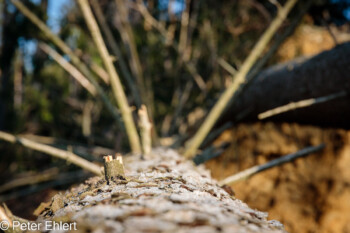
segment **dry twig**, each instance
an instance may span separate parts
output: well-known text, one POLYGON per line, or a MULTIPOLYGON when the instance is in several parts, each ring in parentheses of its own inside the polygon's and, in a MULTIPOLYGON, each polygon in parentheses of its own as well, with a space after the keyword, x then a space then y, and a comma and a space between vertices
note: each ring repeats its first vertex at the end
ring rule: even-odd
POLYGON ((232 75, 232 77, 237 74, 237 70, 233 67, 226 61, 222 58, 218 58, 217 62, 218 62, 219 65, 232 75))
POLYGON ((234 78, 233 82, 226 90, 222 95, 210 112, 208 116, 195 135, 187 144, 185 149, 184 156, 188 158, 195 156, 197 150, 222 113, 233 96, 237 91, 243 83, 247 82, 246 77, 249 71, 264 50, 267 45, 275 33, 297 1, 298 0, 288 0, 283 8, 279 9, 276 17, 254 47, 248 57, 247 57, 239 71, 234 78))
POLYGON ((39 183, 22 188, 18 190, 12 191, 3 195, 0 195, 0 202, 5 202, 3 201, 11 200, 30 195, 31 194, 43 191, 54 187, 66 185, 75 184, 85 180, 89 177, 84 171, 80 171, 76 172, 72 172, 62 173, 60 174, 52 180, 49 180, 42 183, 39 183))
MULTIPOLYGON (((13 225, 12 224, 11 216, 9 216, 9 215, 6 210, 6 209, 1 206, 0 207, 0 219, 2 226, 1 224, 2 229, 4 227, 3 224, 5 222, 9 223, 8 224, 8 227, 11 228, 12 228, 13 225)), ((5 224, 5 228, 7 227, 5 224)))
POLYGON ((152 125, 148 117, 148 114, 147 109, 145 105, 142 105, 140 109, 138 110, 139 122, 140 131, 142 144, 142 150, 144 155, 148 155, 151 151, 152 146, 152 142, 151 139, 152 139, 151 135, 152 125))
POLYGON ((14 87, 13 94, 14 95, 13 100, 14 109, 16 110, 20 110, 23 100, 23 60, 21 52, 20 52, 18 48, 15 55, 14 67, 13 74, 13 83, 14 87))
MULTIPOLYGON (((138 0, 134 8, 139 11, 144 18, 146 22, 159 31, 159 32, 165 39, 165 43, 168 44, 171 39, 168 32, 165 27, 152 16, 144 5, 142 1, 138 0)), ((195 66, 191 61, 187 61, 184 63, 186 68, 192 76, 194 80, 198 86, 203 92, 207 91, 206 85, 203 79, 197 71, 195 66)), ((178 45, 175 41, 171 41, 173 42, 169 44, 177 51, 178 51, 179 46, 178 45)))
POLYGON ((175 109, 174 113, 172 117, 172 123, 168 132, 168 135, 170 135, 174 132, 175 128, 178 128, 180 120, 181 113, 184 107, 190 96, 192 87, 193 87, 193 82, 192 80, 188 80, 186 84, 183 91, 180 95, 180 99, 175 109))
POLYGON ((93 72, 99 76, 108 86, 109 83, 109 76, 107 72, 101 67, 95 63, 90 61, 89 66, 93 72))
POLYGON ((262 165, 258 165, 245 170, 228 177, 223 180, 219 181, 219 185, 231 184, 243 179, 245 179, 253 175, 261 172, 268 169, 281 165, 285 163, 290 162, 298 158, 302 157, 320 150, 324 148, 325 146, 326 145, 322 144, 321 145, 309 147, 303 149, 295 153, 284 156, 273 160, 262 165))
POLYGON ((77 69, 72 65, 62 56, 48 45, 46 43, 40 42, 39 47, 48 55, 52 57, 55 61, 78 81, 83 87, 89 91, 92 96, 96 96, 96 89, 86 77, 77 69))
POLYGON ((257 119, 261 120, 280 114, 290 111, 300 108, 303 108, 333 100, 347 95, 347 91, 342 91, 333 94, 321 97, 316 98, 312 98, 295 102, 292 102, 288 104, 269 110, 259 114, 257 119))
POLYGON ((269 50, 254 66, 249 73, 247 80, 248 79, 249 80, 254 78, 272 56, 278 49, 283 42, 294 32, 296 28, 299 24, 303 17, 311 6, 313 1, 314 0, 307 0, 303 2, 303 4, 299 7, 300 9, 297 15, 296 16, 292 21, 288 28, 284 31, 282 35, 276 38, 276 39, 269 49, 269 50))
POLYGON ((23 232, 22 227, 18 224, 14 224, 14 221, 16 221, 20 223, 20 224, 24 224, 26 225, 30 223, 31 221, 16 216, 12 214, 12 213, 6 205, 4 202, 1 207, 0 205, 0 214, 1 230, 4 230, 4 232, 9 233, 21 233, 23 232))
POLYGON ((88 27, 91 33, 93 39, 96 45, 102 60, 110 76, 110 80, 114 95, 121 113, 125 127, 130 144, 132 152, 141 152, 140 142, 139 138, 129 105, 117 72, 114 66, 111 58, 109 54, 96 21, 87 0, 78 0, 79 5, 83 14, 88 27))
POLYGON ((188 40, 188 35, 189 17, 190 8, 191 0, 186 0, 186 7, 184 11, 182 12, 181 21, 181 28, 180 32, 178 49, 180 56, 181 61, 185 60, 184 59, 184 53, 187 46, 188 40))
POLYGON ((19 178, 16 178, 0 186, 0 193, 2 193, 15 188, 23 186, 36 184, 42 182, 49 181, 47 180, 52 180, 59 175, 59 171, 57 168, 52 168, 42 172, 38 174, 31 175, 25 174, 27 175, 19 178))
POLYGON ((132 94, 136 105, 138 108, 141 104, 141 99, 136 86, 135 87, 134 81, 128 69, 124 59, 120 48, 118 44, 114 38, 112 32, 109 27, 106 21, 105 17, 103 13, 100 5, 98 1, 96 0, 92 0, 91 3, 93 9, 96 15, 96 17, 106 38, 111 49, 115 56, 117 56, 121 71, 124 77, 128 84, 132 94))
POLYGON ((128 58, 132 73, 136 78, 136 82, 141 98, 148 107, 150 107, 152 103, 149 102, 148 94, 146 90, 146 84, 143 76, 143 72, 136 44, 135 39, 134 33, 129 21, 129 13, 127 5, 129 1, 121 0, 115 0, 115 5, 116 3, 118 13, 117 15, 119 22, 118 28, 120 32, 121 37, 127 52, 128 58))
POLYGON ((123 126, 123 122, 120 120, 120 116, 117 110, 110 101, 104 91, 97 82, 94 77, 91 73, 86 65, 80 61, 79 57, 67 46, 67 44, 50 30, 43 21, 42 21, 25 6, 21 1, 17 0, 11 0, 11 1, 23 15, 24 15, 35 25, 40 29, 47 38, 66 54, 69 56, 72 62, 92 84, 101 98, 103 102, 114 118, 119 124, 121 126, 123 126))
POLYGON ((88 161, 78 156, 71 152, 59 149, 43 144, 32 141, 21 137, 17 137, 11 134, 1 131, 0 132, 0 139, 13 143, 18 143, 28 148, 48 154, 54 157, 56 157, 65 160, 70 163, 72 163, 96 175, 101 175, 101 170, 99 166, 88 161))
POLYGON ((104 147, 98 146, 93 146, 79 143, 66 140, 58 138, 44 136, 40 136, 31 134, 21 134, 16 136, 22 137, 39 143, 40 143, 49 145, 59 149, 68 150, 68 148, 74 153, 82 157, 91 160, 99 159, 101 154, 113 154, 115 151, 112 149, 104 147))

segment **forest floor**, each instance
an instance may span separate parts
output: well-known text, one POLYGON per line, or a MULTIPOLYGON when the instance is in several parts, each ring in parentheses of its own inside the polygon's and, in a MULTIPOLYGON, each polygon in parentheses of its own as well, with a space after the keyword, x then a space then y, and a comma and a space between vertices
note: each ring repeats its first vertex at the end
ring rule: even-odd
POLYGON ((293 233, 304 233, 308 232, 331 233, 350 232, 350 171, 349 167, 350 161, 350 132, 342 129, 324 129, 317 127, 294 124, 254 123, 256 124, 242 124, 225 132, 214 143, 230 142, 230 145, 223 154, 214 160, 209 161, 205 164, 212 172, 212 176, 219 180, 237 172, 255 165, 264 163, 280 156, 295 152, 307 146, 325 143, 326 147, 324 150, 280 167, 274 168, 254 176, 249 179, 232 185, 237 197, 253 208, 268 212, 270 218, 278 220, 284 224, 287 231, 293 233))

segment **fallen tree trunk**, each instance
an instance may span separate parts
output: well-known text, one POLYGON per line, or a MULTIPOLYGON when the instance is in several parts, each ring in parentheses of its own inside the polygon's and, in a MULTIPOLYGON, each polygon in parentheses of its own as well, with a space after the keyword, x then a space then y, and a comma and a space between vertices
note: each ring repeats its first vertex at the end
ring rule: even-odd
POLYGON ((337 98, 317 104, 306 107, 296 109, 266 118, 266 120, 295 122, 325 126, 330 126, 350 128, 350 99, 349 95, 350 89, 350 43, 345 43, 335 47, 331 50, 323 52, 315 56, 308 59, 299 59, 286 63, 274 66, 263 71, 256 77, 242 93, 235 102, 228 107, 226 112, 221 119, 220 124, 229 121, 257 121, 259 114, 268 110, 291 103, 307 99, 328 96, 337 93, 346 92, 347 94, 337 98))
POLYGON ((283 225, 276 221, 266 221, 267 214, 250 208, 245 204, 235 198, 232 190, 219 187, 215 181, 211 179, 209 172, 202 167, 195 167, 192 162, 186 160, 174 151, 160 148, 153 151, 146 160, 137 155, 124 158, 126 179, 112 180, 108 186, 102 177, 91 178, 81 185, 68 191, 64 194, 57 194, 50 203, 42 206, 35 212, 40 215, 36 223, 41 223, 40 231, 44 231, 46 226, 50 226, 45 230, 52 230, 53 220, 56 224, 61 221, 65 222, 68 229, 62 232, 77 229, 73 232, 284 232, 283 225))

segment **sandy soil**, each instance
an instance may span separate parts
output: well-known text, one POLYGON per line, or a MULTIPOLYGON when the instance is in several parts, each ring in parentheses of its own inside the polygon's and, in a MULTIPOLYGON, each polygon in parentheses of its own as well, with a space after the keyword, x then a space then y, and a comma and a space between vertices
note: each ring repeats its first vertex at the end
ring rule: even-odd
POLYGON ((252 207, 269 212, 269 217, 281 221, 285 226, 287 231, 302 233, 310 232, 331 233, 350 232, 350 131, 339 129, 323 129, 315 127, 290 124, 257 123, 241 125, 225 132, 219 137, 216 143, 227 141, 231 143, 228 149, 219 158, 207 162, 207 167, 211 169, 214 178, 221 179, 236 172, 257 164, 261 164, 285 154, 292 153, 307 146, 325 143, 326 147, 323 151, 259 174, 247 180, 232 185, 237 197, 252 207))

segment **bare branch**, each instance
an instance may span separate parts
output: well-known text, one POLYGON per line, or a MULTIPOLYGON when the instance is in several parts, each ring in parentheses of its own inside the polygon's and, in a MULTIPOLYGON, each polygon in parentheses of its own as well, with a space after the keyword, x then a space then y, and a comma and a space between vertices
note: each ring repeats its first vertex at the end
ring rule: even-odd
MULTIPOLYGON (((153 28, 157 29, 161 35, 165 38, 165 43, 168 44, 171 39, 168 32, 163 25, 159 22, 152 16, 144 5, 142 1, 138 0, 134 8, 140 12, 144 18, 146 22, 150 24, 153 28)), ((186 68, 192 76, 194 79, 199 88, 204 92, 206 92, 206 85, 203 79, 197 71, 195 66, 192 62, 188 61, 184 62, 186 68)), ((177 51, 178 51, 179 46, 178 45, 175 41, 171 41, 173 42, 169 44, 177 51)))
POLYGON ((346 91, 342 91, 333 94, 321 97, 316 98, 312 98, 296 102, 292 102, 286 105, 281 106, 264 112, 258 115, 258 119, 262 120, 282 113, 294 110, 299 108, 303 108, 333 100, 334 99, 343 97, 347 96, 347 92, 346 91))
POLYGON ((260 59, 257 62, 251 70, 248 75, 248 80, 253 79, 263 67, 272 56, 278 49, 283 42, 294 32, 296 28, 299 24, 303 17, 311 6, 313 1, 314 0, 307 0, 305 1, 304 1, 300 8, 301 8, 298 12, 298 13, 286 30, 284 31, 282 35, 277 37, 274 41, 274 42, 269 49, 269 51, 260 59))
POLYGON ((152 16, 144 5, 143 1, 141 0, 137 0, 136 7, 135 5, 135 10, 138 10, 144 18, 146 22, 159 31, 160 33, 166 40, 167 41, 169 40, 168 35, 168 33, 164 26, 152 16))
POLYGON ((14 90, 13 91, 14 95, 13 102, 14 108, 15 110, 19 110, 22 104, 23 100, 23 82, 22 84, 23 78, 23 60, 21 52, 18 50, 17 50, 15 55, 13 79, 14 90))
POLYGON ((41 42, 40 41, 39 46, 44 52, 50 56, 63 68, 74 78, 86 89, 89 91, 92 96, 96 96, 96 89, 86 78, 81 72, 72 65, 57 52, 48 45, 45 43, 41 42))
POLYGON ((101 168, 97 165, 90 162, 82 158, 71 152, 59 149, 43 144, 32 141, 21 137, 17 137, 11 134, 1 131, 0 132, 0 139, 3 140, 13 143, 18 143, 28 148, 41 152, 45 153, 54 157, 56 157, 65 160, 70 163, 72 163, 96 175, 102 175, 101 172, 101 168))
POLYGON ((0 193, 2 193, 15 188, 27 185, 31 185, 50 180, 52 180, 58 176, 59 172, 58 168, 54 167, 56 168, 49 169, 45 171, 42 171, 38 174, 32 175, 28 175, 18 178, 16 178, 0 186, 0 193))
POLYGON ((185 104, 188 100, 190 96, 192 87, 193 87, 193 82, 192 80, 188 80, 186 84, 183 91, 180 95, 180 99, 175 109, 172 119, 172 123, 168 132, 167 135, 171 135, 178 126, 180 121, 180 116, 185 104))
POLYGON ((219 182, 219 185, 231 184, 243 179, 245 179, 253 175, 271 168, 281 165, 285 163, 290 162, 296 159, 318 151, 324 148, 325 147, 324 143, 319 145, 305 148, 295 153, 284 156, 273 160, 262 165, 258 165, 245 170, 235 174, 235 175, 230 176, 219 182))
POLYGON ((24 15, 35 25, 42 31, 44 35, 60 49, 69 56, 72 62, 92 84, 101 98, 103 102, 114 118, 119 124, 119 125, 123 126, 123 122, 121 122, 119 114, 117 110, 113 105, 103 90, 97 82, 85 64, 81 62, 77 55, 65 44, 63 40, 62 40, 49 29, 44 22, 43 22, 24 5, 21 1, 17 0, 11 0, 12 3, 17 7, 20 12, 24 15))
POLYGON ((139 94, 137 88, 134 83, 133 78, 130 73, 125 62, 124 58, 123 58, 121 50, 118 44, 114 38, 112 32, 109 27, 107 23, 99 3, 97 0, 92 0, 91 3, 93 9, 96 15, 96 17, 106 38, 111 49, 114 54, 114 55, 118 57, 118 64, 120 65, 121 71, 123 75, 127 82, 135 101, 137 107, 141 106, 141 99, 139 94))
POLYGON ((222 58, 218 58, 218 60, 217 60, 219 65, 223 68, 233 76, 237 74, 237 70, 233 67, 226 61, 222 58))
POLYGON ((59 148, 69 148, 70 146, 71 150, 72 151, 82 157, 87 158, 91 160, 93 160, 100 157, 101 154, 113 154, 115 151, 109 148, 98 146, 87 145, 66 140, 52 137, 34 135, 32 134, 20 134, 19 137, 21 137, 37 142, 44 144, 48 144, 54 147, 59 148))
POLYGON ((141 98, 150 109, 152 103, 149 103, 149 98, 148 94, 146 90, 145 82, 138 52, 133 31, 128 19, 129 15, 127 5, 129 1, 121 0, 115 0, 115 5, 116 3, 118 13, 117 15, 119 22, 119 26, 118 28, 123 42, 126 49, 130 66, 133 74, 136 79, 137 86, 140 92, 141 98))
POLYGON ((89 64, 92 71, 96 74, 107 84, 109 84, 109 76, 107 72, 101 67, 95 63, 93 62, 92 62, 89 64))
POLYGON ((2 195, 0 195, 0 202, 4 202, 4 201, 16 199, 22 197, 48 189, 59 186, 66 185, 75 184, 85 180, 89 177, 85 172, 86 171, 76 171, 72 172, 61 173, 56 177, 51 177, 54 179, 46 181, 42 183, 38 183, 35 185, 29 185, 31 186, 20 188, 22 189, 12 191, 2 195))
POLYGON ((137 153, 141 152, 140 141, 132 115, 131 110, 128 104, 122 85, 120 81, 119 76, 114 66, 111 58, 104 42, 96 21, 87 0, 77 0, 83 13, 85 20, 90 31, 93 39, 96 45, 102 60, 110 76, 110 80, 114 95, 120 110, 124 123, 126 131, 132 151, 137 153))
POLYGON ((186 7, 184 11, 182 12, 181 21, 181 28, 180 32, 178 49, 181 59, 182 60, 183 60, 184 52, 187 46, 188 39, 188 35, 189 17, 189 12, 191 0, 186 0, 186 7))
POLYGON ((187 143, 184 154, 185 158, 191 158, 195 155, 197 150, 216 122, 223 112, 233 96, 237 91, 243 83, 247 82, 246 77, 249 71, 266 47, 269 42, 272 38, 279 27, 287 16, 289 12, 293 7, 296 4, 297 0, 288 0, 284 7, 278 11, 276 17, 269 27, 261 37, 257 43, 252 50, 248 57, 247 57, 239 71, 234 78, 233 82, 226 90, 222 95, 210 112, 208 116, 193 138, 187 143))
POLYGON ((142 147, 143 153, 144 155, 148 155, 151 151, 152 145, 152 140, 151 142, 152 137, 150 136, 152 136, 151 132, 152 126, 151 122, 149 120, 146 106, 144 105, 143 104, 139 110, 138 109, 139 123, 140 131, 142 143, 142 147))
POLYGON ((6 210, 6 209, 1 206, 0 207, 0 220, 2 224, 5 222, 7 222, 9 227, 10 228, 14 227, 13 226, 12 220, 10 215, 12 215, 12 213, 8 214, 6 210))
POLYGON ((12 213, 6 205, 5 203, 2 203, 2 206, 0 206, 0 214, 1 230, 2 230, 7 233, 18 233, 23 232, 23 228, 20 226, 23 224, 25 225, 30 224, 31 221, 16 216, 12 214, 12 213), (19 224, 14 224, 13 225, 14 221, 21 223, 19 224))

